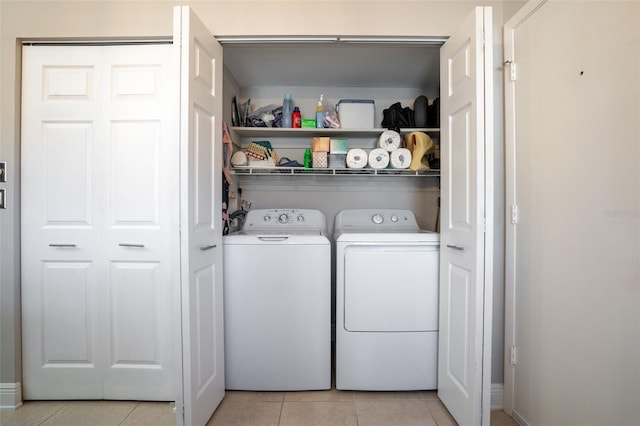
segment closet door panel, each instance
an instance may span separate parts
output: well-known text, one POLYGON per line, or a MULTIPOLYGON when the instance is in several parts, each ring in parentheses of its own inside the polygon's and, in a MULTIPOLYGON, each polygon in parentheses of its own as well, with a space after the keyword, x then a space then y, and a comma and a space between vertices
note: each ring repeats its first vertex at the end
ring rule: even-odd
POLYGON ((93 316, 96 294, 96 278, 92 270, 92 262, 42 262, 42 297, 41 306, 43 330, 42 337, 42 363, 45 368, 55 368, 64 365, 71 368, 95 368, 95 320, 93 316))
POLYGON ((54 121, 44 121, 42 125, 42 155, 41 159, 42 173, 42 192, 44 196, 42 213, 44 217, 43 226, 63 227, 93 226, 94 222, 92 206, 94 196, 93 185, 93 126, 92 122, 54 121))
POLYGON ((161 127, 158 120, 150 121, 120 121, 111 123, 111 133, 110 156, 111 161, 110 174, 110 219, 112 227, 127 227, 131 226, 142 227, 146 229, 158 229, 160 225, 160 175, 161 171, 160 158, 160 135, 161 127))
POLYGON ((108 148, 105 159, 109 177, 105 188, 107 225, 104 230, 103 253, 109 265, 109 302, 105 309, 110 359, 104 383, 105 398, 175 400, 174 314, 172 291, 177 292, 179 284, 178 237, 178 141, 176 128, 178 83, 173 71, 171 45, 149 45, 136 48, 129 46, 111 46, 104 52, 103 63, 106 95, 103 120, 108 148))
POLYGON ((71 51, 60 46, 30 46, 23 49, 21 173, 21 268, 23 383, 24 399, 102 398, 101 374, 105 349, 101 342, 96 302, 99 298, 101 267, 96 258, 99 248, 102 202, 98 193, 105 172, 98 160, 102 154, 96 143, 96 135, 101 134, 99 117, 100 105, 96 91, 101 84, 100 53, 91 48, 77 47, 71 51))
POLYGON ((161 305, 160 296, 160 271, 159 264, 154 262, 113 262, 111 270, 110 278, 111 334, 111 359, 113 368, 137 368, 144 367, 154 369, 160 368, 162 360, 159 356, 158 337, 163 331, 159 326, 163 313, 158 309, 161 305))

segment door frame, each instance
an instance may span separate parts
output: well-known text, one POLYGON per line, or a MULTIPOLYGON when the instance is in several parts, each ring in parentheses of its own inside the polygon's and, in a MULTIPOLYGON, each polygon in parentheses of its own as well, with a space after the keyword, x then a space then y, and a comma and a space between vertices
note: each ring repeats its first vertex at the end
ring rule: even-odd
POLYGON ((513 415, 513 408, 515 393, 515 365, 511 364, 512 350, 516 345, 517 337, 515 333, 516 319, 516 296, 517 288, 516 275, 517 269, 516 260, 517 244, 517 212, 516 208, 518 199, 516 189, 517 168, 516 157, 517 144, 516 135, 516 113, 515 109, 517 93, 514 82, 511 77, 517 60, 515 41, 517 29, 549 0, 530 0, 505 23, 503 34, 504 81, 503 79, 504 93, 505 165, 505 283, 504 310, 504 370, 503 409, 508 415, 513 415))

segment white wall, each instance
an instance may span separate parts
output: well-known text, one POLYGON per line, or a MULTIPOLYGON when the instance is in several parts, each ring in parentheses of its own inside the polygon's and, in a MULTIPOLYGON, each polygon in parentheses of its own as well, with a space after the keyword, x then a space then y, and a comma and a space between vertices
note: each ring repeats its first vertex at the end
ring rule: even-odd
POLYGON ((514 415, 532 425, 639 425, 640 418, 640 2, 550 1, 516 30, 515 60, 518 74, 516 84, 516 202, 519 207, 520 223, 516 225, 515 338, 517 361, 514 371, 514 415))
MULTIPOLYGON (((501 1, 327 1, 321 2, 308 0, 288 1, 155 1, 151 0, 129 1, 20 1, 2 0, 0 6, 0 161, 8 161, 11 172, 8 183, 0 185, 8 190, 9 209, 0 211, 0 383, 15 383, 20 381, 21 372, 20 353, 20 263, 19 156, 20 124, 20 39, 76 38, 95 39, 110 37, 170 37, 172 29, 172 8, 174 4, 190 4, 215 35, 305 35, 423 35, 443 36, 451 33, 476 4, 494 6, 496 81, 500 81, 502 5, 501 1)), ((492 378, 494 382, 502 382, 502 352, 496 349, 502 347, 501 275, 497 272, 494 293, 499 299, 495 302, 494 351, 492 378)), ((502 239, 501 222, 496 221, 496 245, 500 254, 502 239)), ((500 93, 495 96, 498 108, 496 129, 501 129, 500 93)), ((502 134, 496 131, 496 152, 502 152, 502 134)), ((502 181, 496 181, 497 194, 501 193, 502 181)), ((502 271, 500 260, 495 270, 502 271)))

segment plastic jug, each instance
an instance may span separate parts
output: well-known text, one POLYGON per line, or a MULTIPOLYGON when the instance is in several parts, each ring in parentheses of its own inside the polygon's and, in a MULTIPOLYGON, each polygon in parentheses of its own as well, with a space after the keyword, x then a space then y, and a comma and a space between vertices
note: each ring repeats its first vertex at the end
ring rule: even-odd
POLYGON ((283 102, 282 116, 281 125, 282 128, 292 128, 292 121, 293 105, 292 98, 290 93, 286 93, 283 102))

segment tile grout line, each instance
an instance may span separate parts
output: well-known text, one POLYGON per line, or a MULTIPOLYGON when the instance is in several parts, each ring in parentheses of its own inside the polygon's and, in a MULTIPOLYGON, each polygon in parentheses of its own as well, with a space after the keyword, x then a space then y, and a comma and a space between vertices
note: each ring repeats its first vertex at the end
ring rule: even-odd
POLYGON ((38 423, 38 425, 42 425, 43 424, 47 421, 54 416, 64 408, 69 405, 69 401, 64 401, 64 402, 60 407, 55 410, 48 416, 38 423))
POLYGON ((135 410, 136 408, 140 406, 141 402, 142 401, 137 401, 135 405, 131 410, 125 417, 122 421, 118 423, 118 425, 122 425, 131 415, 135 410))
POLYGON ((282 416, 284 408, 285 394, 283 394, 283 398, 281 402, 280 401, 281 407, 279 415, 278 424, 280 426, 282 423, 282 416))

